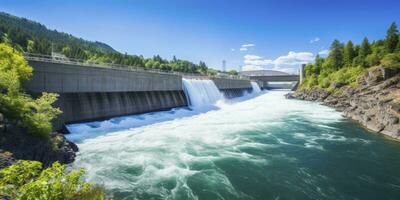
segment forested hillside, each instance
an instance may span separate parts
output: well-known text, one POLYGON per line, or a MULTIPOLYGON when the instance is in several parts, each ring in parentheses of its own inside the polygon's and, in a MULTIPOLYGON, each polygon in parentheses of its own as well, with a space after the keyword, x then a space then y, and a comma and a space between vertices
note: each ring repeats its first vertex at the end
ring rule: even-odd
POLYGON ((316 58, 315 63, 307 65, 305 69, 306 78, 302 83, 300 89, 317 87, 327 89, 328 91, 332 91, 346 85, 357 87, 356 79, 365 72, 368 68, 380 65, 386 68, 390 68, 400 70, 400 37, 399 32, 395 23, 392 23, 387 32, 385 39, 377 40, 371 43, 366 36, 360 45, 355 45, 352 41, 348 41, 346 44, 342 43, 338 40, 334 40, 331 45, 328 57, 326 58, 322 58, 318 55, 316 58))
POLYGON ((20 18, 0 11, 0 42, 7 43, 16 49, 22 52, 49 55, 53 52, 61 53, 70 58, 81 59, 86 61, 127 65, 131 67, 139 67, 149 69, 156 69, 177 71, 191 73, 216 74, 216 71, 208 68, 204 62, 197 64, 184 60, 180 60, 175 57, 171 60, 164 59, 157 55, 147 59, 142 56, 123 54, 118 52, 108 45, 100 42, 94 42, 75 37, 69 34, 54 30, 50 30, 41 24, 24 18, 20 18))

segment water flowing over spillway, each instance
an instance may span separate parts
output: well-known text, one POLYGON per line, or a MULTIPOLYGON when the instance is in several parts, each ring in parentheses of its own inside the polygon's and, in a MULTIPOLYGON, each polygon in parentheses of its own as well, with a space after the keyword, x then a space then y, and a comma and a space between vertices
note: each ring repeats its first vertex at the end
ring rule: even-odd
POLYGON ((208 80, 188 79, 183 79, 183 83, 185 92, 188 99, 189 105, 192 107, 203 107, 212 105, 223 99, 223 96, 218 89, 212 80, 208 80))
MULTIPOLYGON (((218 108, 205 112, 183 109, 119 118, 103 122, 79 124, 69 127, 73 133, 67 136, 77 142, 80 151, 72 167, 83 167, 87 169, 86 180, 96 183, 103 184, 114 199, 253 199, 387 199, 400 195, 400 153, 400 147, 394 142, 368 132, 350 121, 343 118, 339 112, 316 103, 285 99, 283 91, 270 91, 246 100, 233 103, 219 103, 218 108)), ((195 98, 195 106, 218 101, 217 94, 209 99, 195 98)), ((190 84, 194 90, 203 90, 198 82, 190 84)))
POLYGON ((252 81, 251 83, 252 89, 253 91, 251 92, 257 94, 261 93, 261 90, 258 84, 257 83, 252 81))

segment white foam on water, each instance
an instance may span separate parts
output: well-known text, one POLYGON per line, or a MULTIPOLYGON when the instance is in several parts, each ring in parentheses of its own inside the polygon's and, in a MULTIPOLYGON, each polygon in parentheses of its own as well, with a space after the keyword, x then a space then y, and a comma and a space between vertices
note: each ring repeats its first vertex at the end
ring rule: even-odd
POLYGON ((67 128, 71 134, 65 135, 68 139, 75 142, 79 142, 83 140, 131 128, 168 121, 174 120, 222 108, 226 106, 253 98, 261 93, 261 91, 257 83, 252 82, 253 92, 250 94, 245 94, 244 96, 232 99, 225 99, 212 80, 183 79, 184 89, 190 105, 190 109, 184 108, 176 108, 169 111, 153 112, 144 114, 119 117, 116 117, 109 120, 73 124, 67 125, 67 128))
MULTIPOLYGON (((84 167, 88 170, 86 177, 88 181, 104 184, 107 189, 117 189, 123 191, 141 192, 155 194, 160 193, 166 198, 173 198, 180 191, 186 191, 188 200, 196 198, 187 184, 187 179, 208 170, 215 170, 211 176, 219 180, 229 180, 226 174, 216 170, 215 162, 222 159, 234 159, 254 163, 258 165, 269 165, 267 158, 247 153, 241 150, 250 148, 263 150, 273 148, 282 144, 267 145, 255 140, 245 133, 248 131, 267 130, 271 127, 284 126, 283 119, 292 112, 300 113, 310 120, 318 124, 332 123, 342 119, 341 115, 332 109, 314 103, 292 100, 286 100, 283 95, 288 91, 262 92, 253 98, 232 103, 218 103, 220 96, 214 92, 208 91, 210 98, 206 99, 195 94, 192 102, 199 107, 209 104, 219 105, 217 109, 200 112, 195 109, 176 109, 169 111, 125 117, 101 122, 76 124, 68 127, 72 133, 66 137, 77 142, 80 151, 72 167, 84 167), (161 183, 167 179, 175 183, 174 189, 167 189, 161 183), (189 166, 200 163, 202 167, 198 169, 194 169, 189 166)), ((283 143, 283 139, 279 138, 278 133, 264 133, 263 137, 276 137, 283 143)), ((199 90, 205 90, 196 81, 190 85, 199 90)), ((335 137, 320 136, 327 140, 340 139, 335 137)), ((233 190, 230 183, 226 182, 227 187, 233 190)), ((305 136, 298 134, 300 138, 305 136)), ((316 144, 311 143, 307 146, 316 144)))
POLYGON ((207 80, 187 79, 183 79, 183 84, 185 93, 189 101, 188 100, 190 107, 197 109, 207 107, 209 107, 216 104, 218 101, 222 101, 224 99, 223 96, 217 87, 212 80, 207 80))
POLYGON ((257 94, 261 93, 261 90, 258 84, 259 83, 257 83, 253 81, 251 81, 252 91, 252 93, 257 94))

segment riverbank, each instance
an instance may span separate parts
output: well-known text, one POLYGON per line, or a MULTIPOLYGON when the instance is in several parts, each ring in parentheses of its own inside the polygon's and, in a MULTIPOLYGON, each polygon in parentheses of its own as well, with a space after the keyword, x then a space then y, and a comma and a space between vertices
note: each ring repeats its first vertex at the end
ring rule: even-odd
POLYGON ((71 163, 75 160, 76 152, 78 151, 78 147, 73 143, 67 140, 63 134, 59 133, 51 133, 49 138, 44 138, 30 135, 23 129, 18 127, 11 123, 0 113, 0 169, 13 164, 18 160, 31 160, 40 161, 46 167, 57 161, 63 164, 67 164, 71 163))
POLYGON ((375 132, 381 133, 392 138, 400 139, 400 126, 399 122, 400 112, 400 72, 395 70, 386 69, 381 67, 375 67, 367 72, 357 80, 357 87, 344 86, 336 89, 336 92, 329 92, 326 90, 318 88, 305 89, 301 89, 293 93, 286 94, 286 98, 320 102, 324 105, 331 107, 343 112, 343 115, 358 122, 367 128, 375 132))

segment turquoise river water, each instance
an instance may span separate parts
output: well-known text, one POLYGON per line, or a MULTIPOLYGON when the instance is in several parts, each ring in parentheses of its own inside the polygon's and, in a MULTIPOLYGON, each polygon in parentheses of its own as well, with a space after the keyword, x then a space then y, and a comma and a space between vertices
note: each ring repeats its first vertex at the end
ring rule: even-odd
POLYGON ((104 185, 108 194, 117 199, 200 199, 204 200, 223 199, 229 200, 242 199, 280 199, 400 199, 400 143, 367 131, 358 125, 342 117, 340 113, 317 103, 284 99, 285 91, 273 91, 228 101, 219 101, 207 108, 191 109, 181 108, 163 112, 116 118, 107 121, 70 125, 71 133, 68 138, 76 142, 80 149, 76 161, 72 167, 83 167, 87 169, 86 180, 92 182, 104 185))

